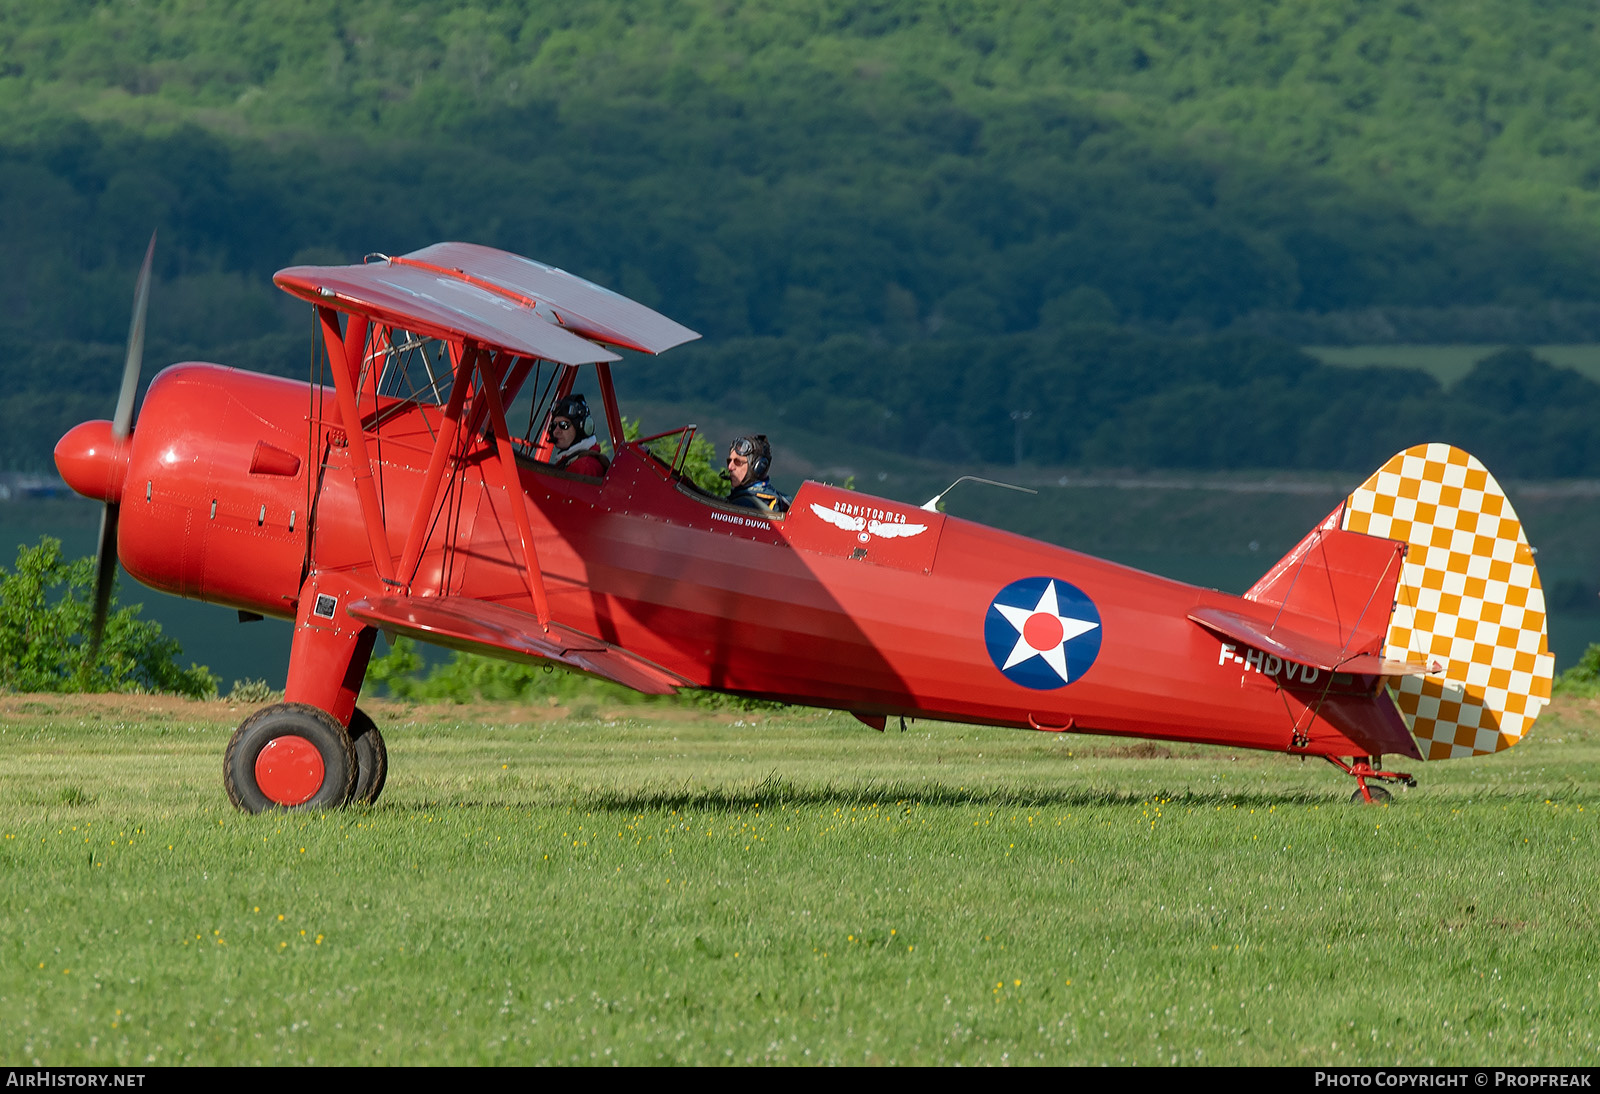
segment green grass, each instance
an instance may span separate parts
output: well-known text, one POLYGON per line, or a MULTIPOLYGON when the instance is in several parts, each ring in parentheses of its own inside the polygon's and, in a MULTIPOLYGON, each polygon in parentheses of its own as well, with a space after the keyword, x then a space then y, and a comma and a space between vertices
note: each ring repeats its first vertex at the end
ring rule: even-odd
MULTIPOLYGON (((1326 364, 1356 367, 1387 366, 1414 368, 1427 372, 1447 387, 1464 377, 1477 362, 1507 347, 1499 345, 1459 344, 1374 344, 1354 346, 1306 346, 1304 351, 1326 364)), ((1531 346, 1530 350, 1537 356, 1557 367, 1570 368, 1591 379, 1600 381, 1600 343, 1531 346)))
POLYGON ((1251 753, 937 725, 879 735, 840 715, 693 716, 638 707, 373 709, 390 742, 391 781, 379 806, 325 814, 240 816, 220 791, 221 752, 240 710, 166 700, 11 697, 0 701, 0 1054, 6 1064, 349 1063, 828 1063, 1577 1064, 1596 1058, 1593 878, 1600 863, 1600 704, 1564 699, 1528 742, 1497 758, 1416 767, 1422 784, 1383 809, 1348 806, 1349 780, 1325 765, 1251 753))

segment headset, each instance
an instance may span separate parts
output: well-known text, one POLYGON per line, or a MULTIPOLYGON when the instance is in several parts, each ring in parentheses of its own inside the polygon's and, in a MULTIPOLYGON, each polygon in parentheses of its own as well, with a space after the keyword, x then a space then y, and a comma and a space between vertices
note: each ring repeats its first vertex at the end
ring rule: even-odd
POLYGON ((549 420, 552 424, 557 418, 566 418, 572 422, 580 439, 591 436, 590 423, 590 411, 582 394, 574 394, 559 400, 551 410, 549 420))
POLYGON ((747 482, 756 482, 767 479, 771 464, 771 448, 766 435, 758 434, 738 437, 731 442, 729 450, 750 460, 750 475, 747 482))

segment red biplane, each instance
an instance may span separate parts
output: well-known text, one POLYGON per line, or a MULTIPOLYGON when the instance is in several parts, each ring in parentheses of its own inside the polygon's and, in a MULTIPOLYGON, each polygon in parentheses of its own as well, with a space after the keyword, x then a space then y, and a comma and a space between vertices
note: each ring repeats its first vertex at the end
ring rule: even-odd
POLYGON ((274 282, 315 307, 332 388, 194 362, 171 366, 152 381, 133 429, 143 305, 139 303, 117 418, 78 425, 56 446, 57 467, 76 492, 103 501, 101 616, 117 559, 141 582, 166 592, 295 622, 285 700, 248 716, 226 749, 227 794, 245 811, 373 801, 388 767, 381 734, 356 703, 378 631, 505 658, 551 663, 655 694, 689 686, 847 711, 880 730, 894 716, 1228 745, 1325 758, 1356 778, 1358 800, 1386 794, 1374 781, 1414 780, 1381 764, 1384 755, 1430 760, 1492 752, 1519 741, 1549 698, 1552 666, 1534 557, 1503 491, 1475 459, 1444 444, 1411 448, 1377 471, 1241 597, 1183 584, 904 503, 806 481, 785 517, 736 506, 696 488, 682 473, 694 427, 627 442, 611 378, 617 349, 655 355, 699 336, 648 308, 551 266, 481 246, 449 242, 352 266, 285 268, 274 282), (552 467, 543 425, 553 404, 577 389, 598 392, 613 453, 603 476, 581 476, 552 467))

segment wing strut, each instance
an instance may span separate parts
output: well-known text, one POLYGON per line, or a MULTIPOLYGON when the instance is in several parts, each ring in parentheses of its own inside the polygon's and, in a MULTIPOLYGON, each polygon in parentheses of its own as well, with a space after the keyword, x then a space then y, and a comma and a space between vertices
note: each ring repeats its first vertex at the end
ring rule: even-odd
POLYGON ((466 356, 475 366, 480 377, 480 390, 487 402, 505 491, 516 522, 524 553, 524 577, 534 604, 539 623, 547 633, 550 628, 551 615, 528 513, 526 497, 518 474, 509 432, 501 403, 498 382, 503 362, 490 360, 487 351, 469 343, 466 356))
POLYGON ((400 562, 400 584, 408 586, 421 559, 446 470, 462 431, 463 417, 470 418, 468 433, 474 436, 484 415, 488 417, 495 444, 495 461, 518 531, 523 554, 523 577, 540 624, 548 633, 551 616, 535 541, 500 396, 500 374, 521 365, 516 355, 507 352, 491 355, 491 351, 469 340, 451 346, 455 377, 419 497, 419 504, 410 524, 400 562), (474 393, 472 412, 464 409, 469 389, 474 393))
POLYGON ((550 400, 545 416, 537 433, 533 457, 537 462, 549 463, 553 452, 553 446, 548 433, 548 426, 553 408, 570 395, 575 385, 578 369, 574 366, 563 366, 559 373, 554 393, 550 400))
MULTIPOLYGON (((434 445, 416 512, 407 536, 399 572, 402 582, 408 586, 415 576, 439 492, 446 464, 457 440, 465 397, 471 384, 471 372, 461 370, 458 365, 437 440, 434 445)), ((437 592, 442 595, 447 591, 442 588, 437 592)))
POLYGON ((373 479, 372 468, 365 441, 356 388, 369 324, 368 317, 351 312, 347 331, 341 336, 337 310, 319 305, 317 309, 330 358, 340 412, 351 453, 351 462, 358 498, 375 568, 386 585, 395 585, 394 561, 390 552, 382 517, 382 507, 373 479))
POLYGON ((624 430, 608 362, 598 362, 596 366, 602 400, 612 441, 614 451, 618 453, 625 442, 624 430))

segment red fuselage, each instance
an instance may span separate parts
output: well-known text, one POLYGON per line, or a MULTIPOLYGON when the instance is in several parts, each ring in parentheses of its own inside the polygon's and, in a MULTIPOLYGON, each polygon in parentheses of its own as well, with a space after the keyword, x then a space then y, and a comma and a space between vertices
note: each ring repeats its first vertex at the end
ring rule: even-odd
MULTIPOLYGON (((786 519, 774 520, 700 494, 634 445, 623 445, 603 481, 573 476, 518 458, 522 498, 510 498, 482 465, 469 463, 450 486, 408 589, 412 596, 446 595, 532 610, 511 505, 527 506, 553 620, 615 644, 699 686, 876 716, 902 715, 1008 726, 1087 731, 1330 755, 1359 755, 1369 751, 1306 709, 1314 694, 1371 694, 1376 679, 1323 673, 1228 645, 1188 617, 1196 608, 1238 606, 1239 598, 1166 579, 955 518, 813 482, 803 484, 786 519)), ((152 382, 131 442, 111 453, 102 423, 80 425, 57 449, 63 473, 79 492, 121 502, 121 562, 142 583, 182 596, 292 620, 307 573, 344 574, 356 588, 377 586, 350 458, 331 389, 202 363, 170 367, 152 382)), ((399 557, 418 504, 441 416, 439 407, 382 400, 366 439, 392 556, 399 557)))

